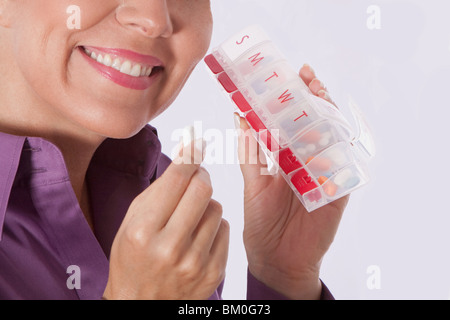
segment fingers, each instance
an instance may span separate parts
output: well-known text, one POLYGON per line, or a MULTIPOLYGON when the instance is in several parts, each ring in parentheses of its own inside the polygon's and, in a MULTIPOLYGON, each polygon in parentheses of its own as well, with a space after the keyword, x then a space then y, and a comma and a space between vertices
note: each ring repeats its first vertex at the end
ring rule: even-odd
POLYGON ((192 237, 193 239, 193 247, 201 248, 204 253, 209 255, 209 253, 217 236, 218 236, 219 229, 222 223, 222 216, 223 210, 221 204, 214 200, 211 200, 208 205, 208 206, 192 237))
POLYGON ((315 72, 312 68, 312 67, 307 64, 306 64, 301 68, 300 72, 300 76, 304 82, 310 89, 313 94, 317 95, 321 91, 327 92, 327 90, 325 86, 316 76, 315 72))
POLYGON ((327 89, 323 83, 323 82, 318 79, 312 67, 307 64, 306 64, 301 68, 300 72, 300 76, 304 82, 310 89, 313 94, 335 105, 335 104, 331 98, 327 89))
POLYGON ((306 85, 309 86, 312 80, 316 78, 315 73, 311 66, 307 64, 306 64, 301 68, 300 72, 300 76, 306 85))
POLYGON ((225 270, 227 262, 229 249, 229 239, 230 229, 229 225, 227 221, 222 219, 216 236, 212 245, 209 256, 209 263, 207 272, 215 278, 217 279, 212 279, 220 283, 223 279, 225 275, 225 270))
MULTIPOLYGON (((178 156, 159 179, 137 197, 133 203, 138 206, 140 210, 132 210, 132 212, 146 212, 149 223, 153 229, 161 229, 165 226, 177 207, 183 196, 191 183, 192 178, 197 174, 197 180, 208 180, 209 177, 205 178, 206 172, 198 173, 203 159, 204 142, 201 140, 193 140, 186 146, 182 146, 178 156)), ((204 203, 199 203, 200 206, 204 205, 206 207, 204 203)))
POLYGON ((171 234, 182 241, 191 236, 202 218, 202 217, 208 213, 207 208, 212 206, 210 204, 213 190, 209 174, 205 169, 199 168, 192 177, 190 182, 180 200, 176 208, 166 224, 165 229, 168 234, 171 234))

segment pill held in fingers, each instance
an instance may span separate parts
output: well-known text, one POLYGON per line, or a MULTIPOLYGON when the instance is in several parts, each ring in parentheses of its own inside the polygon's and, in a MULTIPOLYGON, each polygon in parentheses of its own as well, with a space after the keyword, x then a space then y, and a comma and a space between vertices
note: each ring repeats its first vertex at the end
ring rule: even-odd
MULTIPOLYGON (((358 139, 362 136, 354 130, 341 111, 334 105, 322 82, 316 78, 312 68, 305 64, 301 72, 314 80, 314 86, 307 86, 297 72, 293 71, 284 57, 267 35, 259 26, 251 26, 236 34, 216 48, 204 60, 220 85, 235 105, 235 111, 245 118, 267 157, 280 169, 279 171, 305 208, 311 212, 352 192, 369 182, 368 162, 373 155, 365 153, 365 143, 372 139, 358 139), (268 136, 277 136, 278 140, 268 146, 266 139, 261 139, 268 136)), ((358 130, 366 130, 365 121, 357 121, 358 130)), ((362 119, 362 115, 358 114, 359 118, 352 114, 358 120, 362 119)))
POLYGON ((176 164, 200 164, 203 162, 205 154, 207 144, 205 140, 201 137, 197 138, 194 126, 188 126, 183 129, 183 134, 177 152, 177 157, 172 161, 176 164))
POLYGON ((190 145, 195 139, 195 128, 192 126, 188 126, 184 128, 183 133, 183 144, 185 147, 190 145))

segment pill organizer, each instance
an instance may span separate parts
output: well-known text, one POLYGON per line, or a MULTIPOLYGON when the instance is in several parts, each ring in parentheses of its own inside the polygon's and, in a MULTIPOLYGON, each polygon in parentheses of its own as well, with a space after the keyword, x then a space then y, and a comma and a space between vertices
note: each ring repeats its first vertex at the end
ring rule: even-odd
POLYGON ((336 106, 312 94, 299 75, 289 64, 260 26, 250 26, 232 37, 206 56, 204 60, 214 76, 236 106, 235 110, 246 119, 255 137, 266 154, 277 167, 306 209, 310 212, 346 195, 368 183, 369 177, 367 164, 374 152, 372 137, 361 112, 353 103, 350 108, 358 127, 358 135, 336 106))

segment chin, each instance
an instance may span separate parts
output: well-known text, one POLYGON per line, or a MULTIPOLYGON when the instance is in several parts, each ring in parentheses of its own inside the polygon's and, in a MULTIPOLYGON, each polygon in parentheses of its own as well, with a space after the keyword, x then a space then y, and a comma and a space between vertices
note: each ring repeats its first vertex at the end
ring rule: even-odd
POLYGON ((77 127, 82 129, 88 132, 93 135, 100 136, 103 138, 122 139, 127 139, 132 137, 139 133, 148 123, 143 117, 139 118, 134 118, 123 116, 119 116, 111 117, 111 115, 106 117, 102 117, 85 119, 77 119, 74 121, 77 127))

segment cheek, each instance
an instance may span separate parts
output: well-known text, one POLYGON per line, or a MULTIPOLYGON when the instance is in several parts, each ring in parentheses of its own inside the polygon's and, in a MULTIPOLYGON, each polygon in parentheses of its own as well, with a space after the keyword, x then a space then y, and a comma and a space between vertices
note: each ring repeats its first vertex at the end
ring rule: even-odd
MULTIPOLYGON (((185 75, 188 76, 199 62, 201 61, 206 54, 210 44, 212 29, 212 22, 208 15, 202 21, 191 28, 188 27, 178 35, 177 48, 174 50, 177 62, 176 65, 181 66, 184 70, 185 75)), ((177 70, 181 73, 183 71, 177 70)))
MULTIPOLYGON (((158 116, 167 109, 176 98, 194 69, 206 54, 209 48, 212 32, 212 19, 210 11, 206 10, 202 15, 185 14, 184 17, 188 16, 193 20, 184 21, 184 25, 180 27, 171 40, 171 49, 173 63, 172 67, 166 71, 167 77, 163 80, 166 85, 159 97, 157 104, 162 106, 152 114, 151 120, 158 116)), ((178 23, 182 24, 183 19, 178 19, 178 23)))

